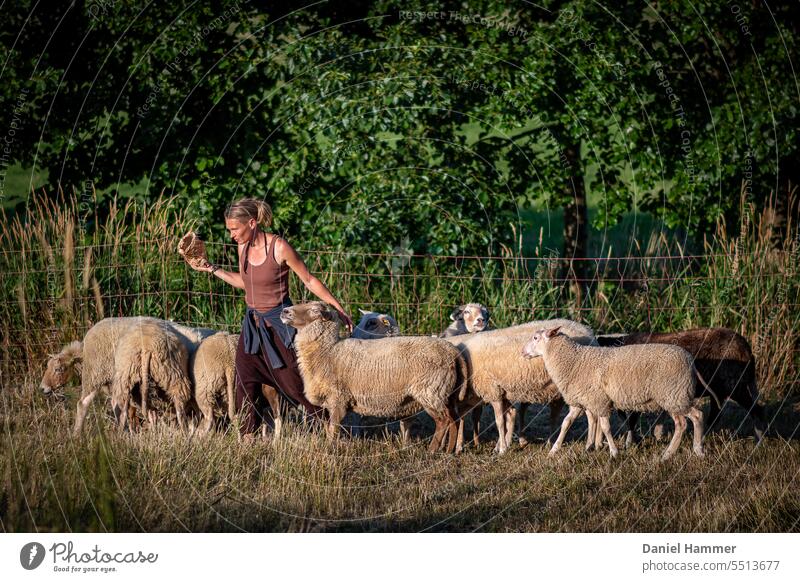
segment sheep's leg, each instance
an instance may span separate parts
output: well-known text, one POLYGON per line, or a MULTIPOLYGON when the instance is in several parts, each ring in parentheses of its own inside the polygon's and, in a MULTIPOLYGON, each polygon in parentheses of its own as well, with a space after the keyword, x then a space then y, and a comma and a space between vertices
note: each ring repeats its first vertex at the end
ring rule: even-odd
POLYGON ((95 398, 99 389, 95 388, 85 396, 82 396, 77 403, 77 411, 73 434, 76 436, 80 434, 89 407, 94 398, 95 398))
POLYGON ((339 430, 341 426, 341 423, 347 411, 346 407, 339 405, 337 405, 330 409, 329 410, 329 421, 327 435, 329 440, 335 440, 338 436, 339 430))
POLYGON ((618 450, 615 443, 611 429, 609 414, 600 416, 598 421, 603 434, 608 442, 611 457, 614 458, 618 455, 618 450))
POLYGON ((458 407, 457 415, 458 421, 458 426, 455 451, 458 454, 463 451, 464 435, 465 419, 466 413, 461 405, 457 405, 458 407))
POLYGON ((130 403, 130 393, 126 393, 122 400, 115 407, 115 412, 117 407, 119 407, 118 428, 120 432, 124 432, 128 423, 128 418, 130 403))
POLYGON ((203 419, 201 423, 199 432, 200 436, 204 436, 210 432, 213 424, 213 420, 214 416, 212 403, 203 398, 202 402, 198 402, 198 406, 203 417, 203 419))
POLYGON ((435 423, 435 428, 433 437, 428 449, 430 453, 437 451, 442 443, 445 431, 444 417, 437 412, 439 411, 427 410, 426 411, 433 419, 435 423))
POLYGON ((493 401, 491 404, 495 414, 495 420, 498 432, 498 440, 494 451, 499 454, 504 454, 507 449, 505 433, 504 399, 499 401, 493 401))
POLYGON ((562 398, 557 398, 549 403, 549 434, 546 442, 549 443, 554 434, 557 432, 559 425, 558 421, 559 419, 565 403, 562 398))
MULTIPOLYGON (((709 412, 707 416, 707 421, 705 424, 706 430, 710 432, 710 431, 714 430, 717 423, 721 414, 721 409, 717 404, 715 399, 711 396, 709 406, 709 412)), ((723 405, 725 403, 723 400, 723 405)), ((706 395, 708 394, 706 391, 706 395)))
POLYGON ((588 410, 586 410, 587 421, 588 425, 588 431, 585 448, 587 452, 592 450, 593 448, 599 450, 599 446, 597 446, 596 439, 597 433, 602 434, 602 432, 598 430, 598 424, 596 416, 588 410))
POLYGON ((452 403, 447 403, 445 414, 445 419, 447 431, 447 447, 446 452, 451 453, 457 453, 456 449, 458 440, 457 435, 457 428, 455 420, 458 416, 455 407, 452 403))
POLYGON ((173 404, 175 408, 176 412, 176 418, 178 426, 181 431, 187 431, 187 423, 185 411, 185 403, 181 401, 177 396, 173 400, 173 404))
POLYGON ((624 413, 620 412, 620 414, 624 415, 624 419, 627 427, 626 439, 625 444, 626 448, 636 444, 641 440, 638 433, 638 428, 640 417, 640 412, 626 412, 624 413))
POLYGON ((665 451, 662 456, 662 460, 665 460, 669 458, 676 452, 686 428, 686 419, 682 415, 672 414, 671 415, 675 424, 675 430, 671 442, 665 451))
POLYGON ((524 435, 525 426, 524 422, 529 403, 524 402, 520 402, 519 410, 518 414, 519 418, 518 429, 518 440, 521 447, 527 446, 530 443, 524 435))
POLYGON ((555 443, 549 452, 550 457, 551 456, 555 455, 557 451, 561 448, 567 432, 574 421, 583 411, 583 408, 579 406, 572 406, 571 404, 568 414, 564 419, 561 426, 560 432, 555 443))
POLYGON ((504 414, 505 418, 506 436, 506 447, 511 447, 513 439, 513 433, 516 426, 516 409, 514 405, 510 403, 506 403, 506 408, 504 414))
POLYGON ((410 436, 412 420, 411 418, 401 418, 399 422, 401 441, 402 445, 407 445, 410 441, 410 436))
POLYGON ((484 404, 485 403, 481 402, 473 407, 471 413, 473 436, 473 443, 476 448, 480 446, 480 425, 484 404))
POLYGON ((704 427, 703 414, 701 410, 696 407, 692 407, 687 415, 691 419, 693 426, 693 450, 698 457, 704 457, 703 445, 704 427))

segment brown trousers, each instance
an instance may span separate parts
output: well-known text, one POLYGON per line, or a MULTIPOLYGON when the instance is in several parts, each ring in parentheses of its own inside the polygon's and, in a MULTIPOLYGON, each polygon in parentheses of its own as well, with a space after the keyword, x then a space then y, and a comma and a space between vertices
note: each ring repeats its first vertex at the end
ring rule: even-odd
MULTIPOLYGON (((254 433, 264 419, 261 413, 267 403, 261 389, 261 384, 267 384, 277 389, 280 394, 295 404, 301 405, 310 416, 319 417, 322 410, 309 402, 303 391, 303 384, 294 350, 283 345, 281 340, 273 335, 272 330, 268 328, 267 332, 285 364, 283 368, 272 368, 262 346, 258 354, 246 354, 244 347, 244 334, 240 334, 235 359, 236 377, 237 375, 236 408, 240 415, 240 435, 254 433)), ((274 416, 279 411, 273 411, 274 416)))

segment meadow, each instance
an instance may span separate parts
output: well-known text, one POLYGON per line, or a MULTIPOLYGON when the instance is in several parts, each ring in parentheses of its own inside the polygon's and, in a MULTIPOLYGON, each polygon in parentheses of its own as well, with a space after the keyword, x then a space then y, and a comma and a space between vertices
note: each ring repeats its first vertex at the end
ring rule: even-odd
MULTIPOLYGON (((100 217, 90 201, 68 197, 58 200, 36 199, 27 218, 3 216, 0 238, 0 324, 2 360, 0 398, 0 527, 6 531, 796 531, 800 528, 798 371, 800 326, 797 225, 777 231, 767 211, 758 214, 742 200, 742 223, 734 233, 721 225, 702 242, 703 254, 687 254, 678 244, 656 234, 636 243, 638 254, 591 259, 590 276, 579 295, 562 279, 563 261, 538 246, 523 254, 523 237, 537 238, 521 232, 519 247, 482 258, 348 253, 341 249, 303 249, 310 265, 350 309, 369 307, 393 313, 404 331, 415 335, 440 331, 453 304, 474 299, 489 305, 497 326, 556 316, 580 319, 601 332, 644 330, 667 331, 702 326, 729 326, 751 342, 758 364, 758 384, 772 424, 768 438, 756 448, 745 412, 729 404, 720 430, 707 437, 705 460, 694 458, 686 441, 673 461, 656 462, 665 445, 649 438, 612 461, 606 451, 583 453, 584 421, 575 424, 564 452, 557 458, 546 457, 546 411, 534 406, 527 431, 534 442, 500 457, 492 453, 494 430, 489 426, 481 446, 458 456, 426 453, 427 423, 419 421, 412 444, 401 446, 394 430, 377 426, 367 437, 327 443, 315 428, 293 422, 285 438, 242 445, 230 429, 202 439, 166 427, 133 435, 116 433, 103 402, 95 403, 81 439, 70 436, 78 387, 68 387, 60 397, 47 398, 37 390, 46 357, 105 316, 148 314, 190 324, 238 330, 243 304, 241 295, 202 274, 189 271, 175 253, 178 237, 194 226, 168 198, 147 206, 122 202, 100 217)), ((232 264, 236 252, 228 242, 209 240, 211 260, 232 264)), ((293 289, 296 302, 308 297, 301 289, 293 289)))

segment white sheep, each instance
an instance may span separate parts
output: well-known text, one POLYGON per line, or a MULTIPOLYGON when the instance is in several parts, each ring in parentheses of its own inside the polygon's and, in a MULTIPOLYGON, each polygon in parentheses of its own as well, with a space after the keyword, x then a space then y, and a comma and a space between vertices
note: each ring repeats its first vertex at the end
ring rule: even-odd
POLYGON ((456 428, 452 401, 456 393, 462 396, 465 389, 465 367, 458 350, 443 340, 425 337, 389 337, 376 340, 340 339, 339 334, 340 322, 335 312, 322 302, 312 302, 285 308, 280 316, 283 322, 298 329, 295 342, 305 393, 310 402, 327 410, 330 418, 328 437, 334 438, 343 417, 350 409, 360 414, 387 418, 408 417, 424 409, 434 420, 436 427, 430 450, 435 452, 447 433, 449 451, 455 450, 456 428))
MULTIPOLYGON (((450 315, 451 323, 438 337, 446 338, 473 333, 479 333, 491 329, 490 321, 490 313, 487 307, 480 303, 470 303, 456 307, 450 315)), ((468 414, 472 421, 473 441, 474 446, 479 446, 480 421, 485 402, 472 391, 468 391, 464 400, 457 402, 456 407, 458 426, 458 432, 456 452, 461 452, 463 448, 465 423, 468 414)))
POLYGON ((563 405, 561 396, 545 370, 543 362, 535 360, 521 360, 520 353, 533 331, 541 327, 559 327, 582 343, 593 343, 594 335, 590 327, 568 320, 557 319, 531 322, 520 325, 473 334, 444 338, 459 348, 467 363, 469 374, 469 391, 492 406, 498 431, 498 439, 495 451, 502 454, 510 447, 516 415, 512 402, 549 404, 551 431, 554 430, 563 405))
POLYGON ((661 458, 666 460, 677 450, 686 427, 685 416, 692 420, 694 431, 693 449, 698 456, 703 457, 703 414, 695 405, 695 382, 696 374, 691 355, 682 348, 671 345, 649 344, 609 348, 581 345, 557 329, 535 331, 522 352, 526 359, 541 356, 548 373, 570 407, 568 415, 564 420, 558 437, 550 452, 551 456, 558 451, 571 424, 584 410, 597 416, 600 429, 608 442, 611 456, 615 457, 618 453, 611 431, 609 418, 612 408, 644 412, 665 410, 673 417, 676 429, 672 441, 661 458))
POLYGON ((51 357, 41 383, 42 390, 46 393, 62 388, 72 377, 79 377, 81 382, 81 393, 78 400, 76 418, 73 432, 77 435, 81 430, 90 405, 100 391, 110 393, 115 368, 114 357, 118 342, 133 326, 145 321, 165 323, 173 327, 192 354, 201 338, 213 334, 215 330, 195 329, 154 318, 137 316, 108 318, 103 319, 89 329, 81 342, 73 342, 64 348, 61 353, 51 357))
POLYGON ((210 431, 216 414, 224 414, 223 410, 227 410, 228 418, 232 421, 235 416, 235 357, 239 335, 221 331, 201 341, 191 361, 190 368, 195 400, 203 418, 199 433, 205 434, 210 431))
POLYGON ((119 339, 115 352, 114 376, 112 386, 112 407, 118 416, 118 423, 121 430, 127 426, 129 404, 134 387, 139 384, 142 416, 152 424, 155 418, 148 413, 150 379, 154 382, 158 394, 164 393, 174 406, 179 427, 185 429, 186 408, 192 396, 192 388, 189 376, 189 351, 179 335, 166 322, 145 320, 131 326, 127 333, 119 339))
MULTIPOLYGON (((400 336, 400 330, 396 321, 391 315, 358 309, 362 316, 352 334, 352 338, 365 340, 396 336, 400 336)), ((352 436, 357 437, 363 435, 363 420, 361 416, 354 413, 350 413, 351 418, 349 423, 351 427, 352 436)), ((404 418, 399 420, 401 439, 406 443, 410 435, 411 419, 404 418)))
POLYGON ((488 308, 482 304, 478 303, 469 303, 455 308, 451 314, 450 317, 452 323, 441 333, 439 337, 448 337, 484 331, 490 329, 490 314, 488 308))

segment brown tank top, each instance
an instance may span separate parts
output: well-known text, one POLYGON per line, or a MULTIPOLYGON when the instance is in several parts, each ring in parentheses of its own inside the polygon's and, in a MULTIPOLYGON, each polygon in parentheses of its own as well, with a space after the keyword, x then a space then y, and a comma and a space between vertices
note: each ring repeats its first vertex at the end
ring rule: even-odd
POLYGON ((266 311, 284 303, 289 297, 289 268, 288 264, 278 265, 274 255, 275 246, 279 236, 273 235, 272 244, 267 246, 265 260, 260 264, 256 265, 249 262, 248 255, 251 243, 247 243, 239 258, 239 269, 245 288, 246 305, 259 311, 266 311))

